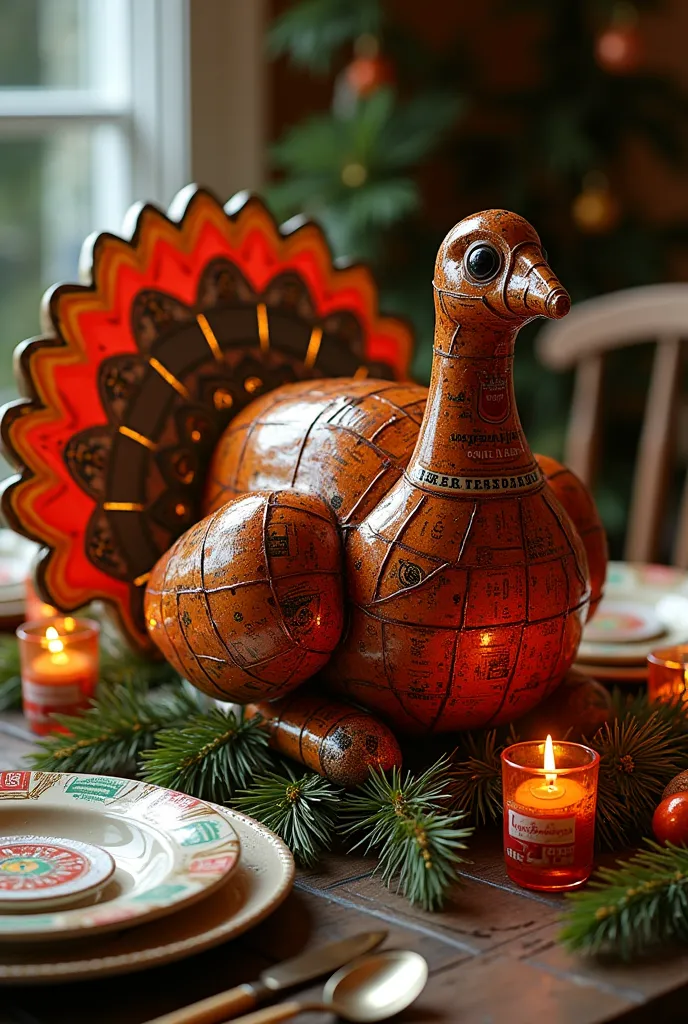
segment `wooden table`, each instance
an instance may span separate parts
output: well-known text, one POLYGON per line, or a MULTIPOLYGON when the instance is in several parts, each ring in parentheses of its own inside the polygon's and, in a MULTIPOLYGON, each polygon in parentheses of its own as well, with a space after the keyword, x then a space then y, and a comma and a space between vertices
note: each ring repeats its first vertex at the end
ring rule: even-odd
MULTIPOLYGON (((556 942, 562 899, 519 889, 508 880, 503 867, 499 835, 485 833, 471 844, 472 863, 463 874, 463 884, 442 914, 426 914, 387 890, 372 874, 374 863, 356 856, 330 855, 318 870, 299 872, 293 893, 275 914, 244 937, 182 962, 122 977, 63 985, 0 989, 0 1024, 134 1024, 256 976, 265 965, 309 947, 362 930, 389 929, 388 945, 415 949, 427 957, 431 978, 420 1000, 399 1019, 417 1024, 596 1024, 611 1021, 683 1024, 688 1018, 688 954, 640 966, 600 965, 567 955, 556 942)), ((18 767, 33 743, 18 714, 0 714, 0 768, 18 767)), ((310 1014, 297 1018, 315 1024, 333 1020, 328 1015, 310 1014)))

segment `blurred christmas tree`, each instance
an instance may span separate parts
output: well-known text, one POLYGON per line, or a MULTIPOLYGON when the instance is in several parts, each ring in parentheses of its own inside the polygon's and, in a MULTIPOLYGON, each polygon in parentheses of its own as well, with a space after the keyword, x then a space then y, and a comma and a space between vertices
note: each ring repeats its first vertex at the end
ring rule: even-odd
MULTIPOLYGON (((637 6, 605 0, 509 0, 494 3, 494 18, 511 19, 518 40, 519 19, 537 23, 530 57, 536 70, 529 84, 486 88, 472 61, 470 40, 450 41, 440 54, 403 28, 392 0, 298 0, 274 21, 270 41, 273 55, 283 54, 313 74, 335 73, 331 109, 291 128, 272 150, 277 179, 267 195, 279 219, 303 212, 322 222, 337 256, 370 260, 381 285, 384 308, 407 314, 415 322, 419 339, 415 376, 426 378, 431 357, 432 297, 428 279, 443 232, 422 215, 433 185, 421 192, 422 167, 444 161, 455 183, 457 219, 478 208, 505 207, 519 211, 539 228, 553 267, 576 299, 666 278, 671 244, 684 242, 685 229, 662 232, 644 222, 625 201, 623 168, 629 145, 642 139, 665 160, 684 165, 686 99, 670 80, 646 73, 640 15, 652 0, 639 0, 637 6)), ((570 381, 548 374, 535 360, 531 341, 538 327, 520 338, 516 385, 524 424, 535 446, 559 455, 570 381)), ((601 498, 608 527, 619 533, 633 452, 631 441, 604 482, 601 498)), ((619 366, 627 405, 640 366, 632 357, 619 366)))

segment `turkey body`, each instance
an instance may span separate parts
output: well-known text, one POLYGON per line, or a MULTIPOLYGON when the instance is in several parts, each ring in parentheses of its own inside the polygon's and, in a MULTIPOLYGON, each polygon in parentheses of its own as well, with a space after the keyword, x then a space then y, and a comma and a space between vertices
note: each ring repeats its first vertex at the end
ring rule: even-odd
POLYGON ((333 511, 343 531, 345 579, 349 615, 346 633, 324 673, 330 688, 353 698, 405 731, 468 728, 504 721, 528 711, 559 683, 577 650, 588 591, 585 546, 590 556, 594 603, 599 599, 606 562, 604 533, 589 495, 573 475, 553 459, 543 457, 542 464, 552 483, 529 497, 456 504, 451 498, 417 493, 403 477, 417 443, 429 390, 417 384, 345 378, 285 385, 255 401, 231 423, 217 446, 208 477, 204 514, 217 510, 231 499, 253 491, 289 488, 320 497, 333 511), (575 615, 550 617, 568 603, 569 575, 578 580, 575 615), (500 543, 510 564, 494 567, 500 543), (556 498, 578 518, 572 525, 556 498))
POLYGON ((462 221, 447 236, 439 249, 433 282, 436 314, 431 387, 383 381, 343 379, 285 385, 251 404, 230 425, 218 444, 209 472, 204 511, 209 513, 246 493, 291 490, 319 498, 335 515, 343 541, 343 586, 347 625, 321 674, 329 688, 348 695, 401 731, 448 731, 496 725, 527 713, 560 683, 574 659, 587 615, 599 596, 606 563, 604 535, 591 498, 577 478, 551 459, 542 467, 532 453, 519 420, 513 388, 514 343, 520 327, 536 316, 561 317, 570 309, 570 299, 547 264, 539 238, 527 221, 505 211, 490 211, 462 221))

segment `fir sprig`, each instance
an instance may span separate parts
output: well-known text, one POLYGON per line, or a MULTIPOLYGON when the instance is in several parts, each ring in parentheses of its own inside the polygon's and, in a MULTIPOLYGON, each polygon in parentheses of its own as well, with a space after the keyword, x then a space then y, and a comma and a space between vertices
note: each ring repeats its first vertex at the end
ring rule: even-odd
POLYGON ((588 743, 600 754, 600 766, 597 814, 597 839, 602 848, 617 849, 630 844, 641 835, 649 832, 653 812, 667 783, 685 766, 685 739, 674 732, 675 725, 661 711, 653 711, 643 720, 631 714, 604 725, 588 743))
POLYGON ((268 746, 268 738, 259 717, 248 719, 243 713, 212 708, 206 712, 193 715, 183 723, 183 728, 175 727, 159 731, 154 748, 143 751, 141 758, 141 774, 148 782, 221 803, 228 802, 237 788, 245 788, 255 776, 262 773, 271 766, 272 761, 268 746))
POLYGON ((54 715, 67 734, 54 734, 39 742, 39 751, 28 756, 32 768, 46 771, 75 772, 103 774, 131 774, 135 771, 137 758, 142 751, 152 746, 159 730, 172 727, 181 728, 192 712, 199 709, 194 697, 179 689, 149 692, 136 679, 115 687, 102 686, 98 699, 92 702, 92 707, 80 716, 54 715))
POLYGON ((443 757, 418 777, 408 772, 404 778, 396 767, 388 778, 381 770, 372 770, 370 779, 357 792, 346 796, 342 809, 342 819, 348 822, 347 832, 363 832, 362 837, 353 848, 363 847, 366 852, 376 851, 379 857, 377 868, 385 885, 391 887, 396 880, 396 889, 413 903, 418 903, 426 910, 440 909, 449 889, 459 881, 459 865, 465 861, 459 851, 466 848, 464 841, 474 830, 470 827, 464 827, 466 816, 464 811, 452 813, 446 809, 451 795, 446 779, 450 769, 449 759, 443 757))
POLYGON ((18 641, 14 636, 1 636, 0 641, 0 711, 12 710, 21 707, 21 684, 20 665, 18 641))
POLYGON ((310 771, 298 776, 287 766, 284 774, 269 772, 253 780, 251 788, 234 799, 233 806, 260 821, 282 838, 294 855, 298 863, 305 867, 313 866, 324 851, 331 849, 334 838, 342 791, 327 780, 310 771))
POLYGON ((485 732, 467 733, 462 736, 459 746, 452 757, 453 765, 451 781, 452 807, 456 810, 465 811, 470 821, 477 825, 495 824, 502 819, 502 783, 501 752, 509 744, 517 741, 516 735, 511 731, 506 738, 495 730, 485 732))
POLYGON ((613 953, 625 960, 633 959, 653 949, 673 944, 688 945, 688 849, 671 845, 664 847, 648 840, 646 849, 612 868, 601 868, 585 890, 568 896, 571 903, 560 939, 569 949, 590 954, 613 953))

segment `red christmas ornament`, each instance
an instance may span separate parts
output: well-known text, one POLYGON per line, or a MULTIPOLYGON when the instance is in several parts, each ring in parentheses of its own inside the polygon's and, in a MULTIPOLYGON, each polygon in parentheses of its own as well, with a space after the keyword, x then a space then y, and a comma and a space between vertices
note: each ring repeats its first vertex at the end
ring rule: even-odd
POLYGON ((394 82, 394 72, 392 63, 386 58, 379 55, 374 56, 358 56, 345 68, 345 79, 351 91, 359 98, 365 98, 371 95, 384 85, 394 82))
POLYGON ((608 74, 626 75, 635 73, 640 66, 644 55, 644 44, 642 35, 634 24, 611 25, 598 36, 595 42, 595 56, 598 66, 608 74))
POLYGON ((682 792, 670 796, 663 799, 654 812, 652 823, 653 832, 657 840, 662 843, 670 842, 675 845, 685 845, 688 841, 688 792, 682 792))

